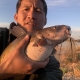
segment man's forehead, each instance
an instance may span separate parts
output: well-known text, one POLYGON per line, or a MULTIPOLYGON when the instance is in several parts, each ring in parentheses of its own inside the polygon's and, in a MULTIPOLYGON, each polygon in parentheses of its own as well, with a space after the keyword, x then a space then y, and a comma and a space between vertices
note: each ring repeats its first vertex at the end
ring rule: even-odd
POLYGON ((22 0, 21 6, 22 5, 31 5, 38 6, 42 6, 43 8, 43 4, 41 0, 22 0))
POLYGON ((38 4, 36 3, 42 4, 42 1, 40 0, 22 0, 22 4, 23 2, 28 3, 33 3, 38 4))

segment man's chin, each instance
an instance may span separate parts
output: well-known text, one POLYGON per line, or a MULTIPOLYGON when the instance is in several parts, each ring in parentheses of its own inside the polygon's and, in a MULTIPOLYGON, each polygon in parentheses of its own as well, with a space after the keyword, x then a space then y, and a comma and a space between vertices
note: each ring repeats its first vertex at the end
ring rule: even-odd
POLYGON ((30 28, 26 27, 25 28, 26 32, 29 32, 27 33, 32 34, 35 30, 35 29, 28 27, 30 28))
POLYGON ((27 32, 31 33, 36 30, 40 30, 44 28, 41 27, 32 25, 25 25, 24 27, 27 31, 27 32))
POLYGON ((31 25, 27 25, 23 26, 27 29, 26 30, 30 31, 28 32, 34 32, 32 31, 37 30, 37 26, 31 25))

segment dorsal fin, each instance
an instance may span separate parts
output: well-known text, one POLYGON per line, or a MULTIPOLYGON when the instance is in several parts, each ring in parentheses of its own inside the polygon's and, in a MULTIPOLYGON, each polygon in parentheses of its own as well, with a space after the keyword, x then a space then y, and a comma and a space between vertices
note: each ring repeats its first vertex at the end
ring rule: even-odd
POLYGON ((13 22, 10 24, 10 34, 12 34, 17 37, 19 37, 23 35, 23 34, 27 34, 27 33, 24 29, 17 25, 13 22))

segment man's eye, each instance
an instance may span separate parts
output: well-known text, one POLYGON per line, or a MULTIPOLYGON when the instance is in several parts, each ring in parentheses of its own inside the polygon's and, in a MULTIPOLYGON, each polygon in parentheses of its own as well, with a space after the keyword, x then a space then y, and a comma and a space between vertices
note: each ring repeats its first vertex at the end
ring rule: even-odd
POLYGON ((41 13, 41 10, 40 9, 36 9, 36 11, 41 13))
POLYGON ((27 10, 29 10, 29 8, 24 9, 27 10))
POLYGON ((24 8, 25 11, 28 11, 30 9, 28 8, 24 8))

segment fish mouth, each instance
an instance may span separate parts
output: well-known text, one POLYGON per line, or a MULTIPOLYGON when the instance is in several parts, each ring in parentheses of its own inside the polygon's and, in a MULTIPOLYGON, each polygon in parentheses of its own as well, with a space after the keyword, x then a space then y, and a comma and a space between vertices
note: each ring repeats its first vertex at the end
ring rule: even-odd
POLYGON ((72 34, 71 29, 69 26, 68 29, 67 28, 66 33, 70 36, 71 36, 71 32, 72 34))

